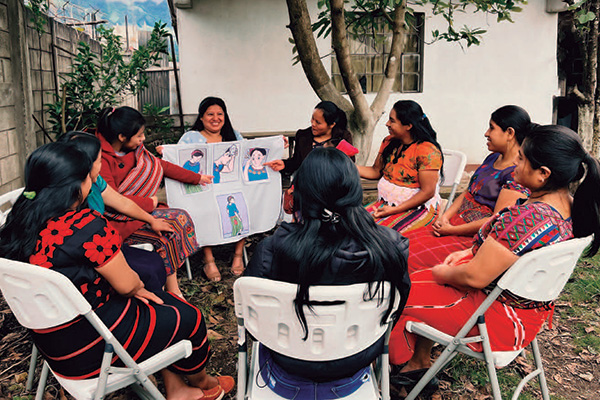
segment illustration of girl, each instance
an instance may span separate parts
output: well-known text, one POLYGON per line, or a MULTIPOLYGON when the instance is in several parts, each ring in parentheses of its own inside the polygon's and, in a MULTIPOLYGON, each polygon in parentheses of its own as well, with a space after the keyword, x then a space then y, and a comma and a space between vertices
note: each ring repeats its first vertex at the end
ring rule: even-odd
POLYGON ((242 220, 238 209, 236 205, 234 196, 228 196, 227 199, 227 206, 226 206, 232 227, 231 237, 236 236, 240 234, 243 228, 242 220))
POLYGON ((235 159, 238 153, 238 149, 235 145, 231 145, 218 159, 216 159, 213 164, 213 183, 217 184, 220 183, 221 173, 228 173, 233 171, 235 159))
POLYGON ((267 154, 267 150, 264 148, 260 148, 256 147, 249 150, 249 157, 247 161, 244 166, 243 173, 243 177, 245 181, 255 181, 264 180, 268 179, 268 174, 264 165, 263 164, 266 158, 267 154))

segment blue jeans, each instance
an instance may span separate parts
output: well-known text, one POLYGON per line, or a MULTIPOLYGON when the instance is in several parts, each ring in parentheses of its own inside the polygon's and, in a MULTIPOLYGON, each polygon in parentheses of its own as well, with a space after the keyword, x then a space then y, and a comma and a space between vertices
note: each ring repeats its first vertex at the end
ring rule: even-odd
POLYGON ((289 400, 325 400, 342 398, 351 394, 360 388, 363 383, 370 382, 369 367, 362 368, 350 377, 328 382, 317 383, 295 375, 289 374, 273 361, 265 347, 259 344, 259 358, 260 374, 262 379, 273 392, 282 397, 289 400))

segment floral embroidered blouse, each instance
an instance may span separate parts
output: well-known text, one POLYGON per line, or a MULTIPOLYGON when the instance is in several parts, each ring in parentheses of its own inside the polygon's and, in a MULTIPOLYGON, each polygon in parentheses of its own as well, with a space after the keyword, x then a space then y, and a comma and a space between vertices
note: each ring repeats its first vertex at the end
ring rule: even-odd
POLYGON ((106 219, 97 212, 90 209, 84 209, 77 211, 70 211, 58 217, 50 219, 45 227, 39 234, 35 250, 28 262, 46 268, 50 268, 68 277, 81 292, 94 310, 107 302, 114 290, 107 280, 102 277, 96 270, 106 264, 120 251, 121 241, 119 234, 113 229, 106 219))
MULTIPOLYGON (((442 166, 442 156, 440 150, 433 144, 429 142, 423 142, 421 143, 414 143, 410 145, 402 151, 402 147, 395 150, 384 162, 384 167, 382 173, 384 178, 390 182, 402 187, 416 188, 420 188, 418 177, 419 171, 426 170, 440 170, 442 166)), ((379 153, 381 155, 392 139, 392 135, 388 135, 383 141, 380 148, 379 153)))

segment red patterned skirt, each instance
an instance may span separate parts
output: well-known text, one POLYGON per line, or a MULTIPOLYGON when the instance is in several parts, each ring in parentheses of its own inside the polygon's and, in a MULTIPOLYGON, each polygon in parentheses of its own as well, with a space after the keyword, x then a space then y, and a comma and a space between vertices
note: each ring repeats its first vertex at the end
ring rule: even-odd
POLYGON ((195 253, 199 248, 196 238, 194 226, 191 216, 185 210, 170 208, 157 208, 151 214, 156 218, 164 218, 172 227, 175 232, 159 235, 155 232, 146 224, 126 238, 124 242, 129 245, 144 243, 151 243, 154 248, 163 259, 165 264, 167 275, 173 274, 184 262, 187 257, 195 253))
MULTIPOLYGON (((392 331, 389 344, 390 356, 390 362, 397 365, 408 361, 413 355, 417 336, 405 330, 406 321, 424 322, 433 327, 451 335, 457 334, 467 320, 487 296, 483 291, 475 289, 465 291, 446 285, 441 285, 435 282, 430 269, 426 269, 410 275, 412 286, 406 305, 400 318, 392 331)), ((486 322, 491 345, 493 351, 512 351, 521 349, 530 343, 535 337, 550 314, 550 310, 536 308, 530 309, 523 309, 514 307, 496 300, 486 312, 486 322)), ((482 351, 480 343, 468 345, 475 351, 482 351)), ((469 336, 478 334, 478 328, 474 327, 469 333, 469 336)))
MULTIPOLYGON (((437 217, 439 210, 439 205, 436 207, 431 206, 429 207, 423 206, 400 213, 391 215, 383 218, 376 218, 375 222, 379 225, 385 226, 404 234, 411 231, 428 225, 434 222, 437 217)), ((371 214, 385 203, 384 200, 379 200, 365 206, 366 210, 371 214)))

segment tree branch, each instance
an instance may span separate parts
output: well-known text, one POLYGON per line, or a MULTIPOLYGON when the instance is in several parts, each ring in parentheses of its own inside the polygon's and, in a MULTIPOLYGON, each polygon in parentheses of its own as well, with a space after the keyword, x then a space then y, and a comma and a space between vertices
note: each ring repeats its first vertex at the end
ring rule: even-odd
POLYGON ((406 0, 401 1, 394 10, 394 18, 392 26, 393 35, 390 53, 386 67, 385 75, 380 88, 371 106, 371 109, 376 120, 382 114, 385 106, 389 98, 391 91, 396 79, 398 69, 400 65, 400 59, 406 40, 406 36, 407 27, 405 19, 406 9, 406 0))
POLYGON ((344 13, 344 0, 331 0, 332 43, 343 81, 345 87, 355 110, 355 117, 365 120, 372 116, 369 106, 358 79, 353 69, 352 64, 347 36, 344 13))
POLYGON ((289 25, 304 72, 312 88, 320 99, 334 102, 347 113, 351 113, 353 110, 352 104, 340 94, 340 92, 336 89, 322 63, 315 41, 308 10, 305 0, 286 0, 290 21, 289 25))

